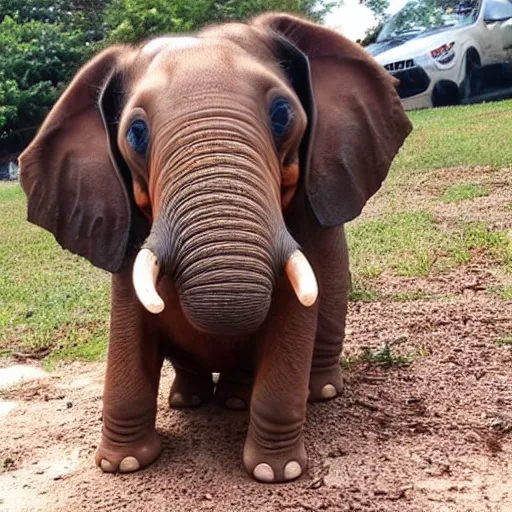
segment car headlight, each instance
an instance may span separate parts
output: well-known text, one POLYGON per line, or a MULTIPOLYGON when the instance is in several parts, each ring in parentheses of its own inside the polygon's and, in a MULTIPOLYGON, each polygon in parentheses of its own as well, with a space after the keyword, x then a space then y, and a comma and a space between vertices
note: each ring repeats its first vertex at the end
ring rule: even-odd
POLYGON ((430 52, 431 56, 438 62, 441 64, 447 64, 453 60, 455 56, 455 52, 453 48, 455 43, 451 41, 451 43, 443 45, 435 49, 430 52))

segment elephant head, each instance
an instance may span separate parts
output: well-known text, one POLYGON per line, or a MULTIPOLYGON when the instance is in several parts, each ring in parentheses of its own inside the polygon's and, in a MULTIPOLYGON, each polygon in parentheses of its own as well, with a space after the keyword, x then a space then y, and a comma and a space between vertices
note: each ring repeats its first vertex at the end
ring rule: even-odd
POLYGON ((395 80, 362 49, 339 34, 294 16, 276 13, 259 16, 247 22, 213 26, 187 37, 157 37, 138 46, 120 45, 107 48, 82 67, 49 114, 32 143, 20 157, 20 182, 28 198, 28 220, 50 231, 62 247, 89 260, 93 265, 113 273, 133 264, 133 284, 142 303, 155 314, 165 307, 157 291, 159 279, 165 275, 174 283, 185 315, 199 330, 234 333, 256 330, 267 315, 276 281, 284 270, 304 307, 314 304, 318 293, 314 272, 284 222, 288 211, 296 207, 303 208, 324 229, 353 220, 386 177, 392 160, 411 129, 395 89, 395 80))

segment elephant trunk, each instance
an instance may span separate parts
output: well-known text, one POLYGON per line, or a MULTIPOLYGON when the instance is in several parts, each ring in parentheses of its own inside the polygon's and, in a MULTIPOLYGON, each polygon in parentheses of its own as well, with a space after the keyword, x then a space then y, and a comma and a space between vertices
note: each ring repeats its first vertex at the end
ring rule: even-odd
POLYGON ((173 177, 160 184, 161 202, 151 232, 134 264, 134 284, 138 297, 148 310, 158 314, 165 306, 154 287, 160 270, 174 280, 183 310, 189 321, 199 330, 222 334, 237 334, 255 331, 267 316, 275 283, 280 272, 284 268, 301 302, 308 306, 315 302, 317 293, 316 282, 312 269, 284 225, 277 195, 273 197, 272 188, 264 181, 269 177, 257 152, 239 145, 236 151, 201 154, 201 148, 196 148, 191 159, 179 154, 168 161, 173 170, 160 175, 173 177))

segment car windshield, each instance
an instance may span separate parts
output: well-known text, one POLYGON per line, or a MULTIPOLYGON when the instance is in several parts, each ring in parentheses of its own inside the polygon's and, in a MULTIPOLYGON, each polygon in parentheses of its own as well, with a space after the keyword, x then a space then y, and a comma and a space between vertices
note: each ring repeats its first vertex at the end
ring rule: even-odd
POLYGON ((386 22, 377 38, 377 42, 381 42, 398 38, 409 38, 414 37, 422 33, 456 27, 474 23, 477 18, 480 5, 480 0, 464 0, 457 4, 450 6, 449 0, 410 0, 406 5, 386 22))

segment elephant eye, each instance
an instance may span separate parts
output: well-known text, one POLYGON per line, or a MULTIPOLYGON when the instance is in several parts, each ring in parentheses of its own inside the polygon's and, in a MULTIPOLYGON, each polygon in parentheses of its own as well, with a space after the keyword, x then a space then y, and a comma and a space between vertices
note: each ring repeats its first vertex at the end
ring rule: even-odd
POLYGON ((128 142, 133 149, 138 153, 145 156, 149 141, 149 131, 146 122, 140 119, 139 119, 132 122, 128 129, 126 137, 128 142))
POLYGON ((285 134, 290 125, 293 118, 293 113, 291 105, 284 99, 277 99, 272 102, 270 112, 270 116, 272 131, 275 138, 280 138, 285 134))

